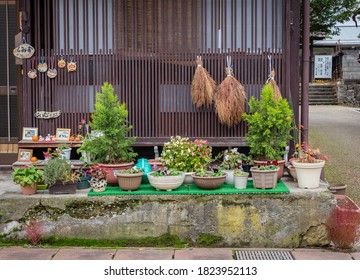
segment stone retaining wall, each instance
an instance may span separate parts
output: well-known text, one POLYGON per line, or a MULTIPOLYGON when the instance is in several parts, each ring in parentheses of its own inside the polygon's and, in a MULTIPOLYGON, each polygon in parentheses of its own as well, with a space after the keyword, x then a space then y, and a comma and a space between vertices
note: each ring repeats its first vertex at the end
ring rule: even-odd
POLYGON ((326 234, 325 223, 335 202, 330 193, 326 192, 308 192, 286 195, 262 195, 186 196, 141 196, 80 198, 76 197, 57 196, 46 198, 0 198, 0 234, 4 237, 26 238, 24 224, 33 219, 41 221, 44 235, 68 238, 99 239, 139 239, 147 237, 158 237, 165 234, 175 235, 182 239, 190 239, 195 246, 200 235, 219 236, 217 246, 254 247, 292 247, 323 246, 329 243, 326 234))
POLYGON ((344 82, 340 82, 337 84, 337 88, 338 98, 339 104, 341 104, 353 107, 360 107, 360 81, 356 82, 357 81, 348 81, 344 82))

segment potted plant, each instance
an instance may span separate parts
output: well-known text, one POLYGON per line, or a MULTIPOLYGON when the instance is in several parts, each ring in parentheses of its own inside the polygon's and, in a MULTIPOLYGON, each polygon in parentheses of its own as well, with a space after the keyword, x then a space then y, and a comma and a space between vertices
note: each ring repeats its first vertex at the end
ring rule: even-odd
POLYGON ((103 168, 99 167, 99 165, 95 164, 93 165, 92 165, 90 170, 89 171, 90 175, 91 173, 91 178, 89 182, 91 187, 94 192, 102 192, 106 190, 107 182, 107 177, 108 171, 107 171, 103 168))
POLYGON ((58 156, 68 160, 70 160, 71 154, 71 152, 72 148, 67 146, 66 144, 63 144, 59 145, 56 149, 58 153, 58 156))
POLYGON ((185 174, 186 173, 164 167, 162 170, 153 168, 156 169, 147 174, 150 184, 157 190, 163 190, 170 191, 176 189, 184 182, 185 174))
POLYGON ((260 164, 276 160, 279 164, 278 180, 283 176, 284 166, 285 162, 283 158, 288 141, 292 138, 291 134, 293 113, 286 99, 280 97, 277 101, 274 97, 274 93, 272 87, 267 83, 263 88, 261 94, 261 99, 258 100, 253 97, 250 99, 249 104, 250 112, 243 114, 243 118, 247 123, 249 128, 246 137, 246 142, 250 148, 250 153, 255 159, 254 164, 260 164))
POLYGON ((137 167, 138 166, 134 166, 131 168, 118 171, 116 175, 117 175, 118 182, 120 189, 127 191, 131 191, 139 189, 144 173, 141 168, 137 167))
POLYGON ((307 142, 303 142, 301 145, 297 144, 296 146, 297 150, 294 154, 295 154, 295 158, 291 161, 295 169, 299 188, 307 188, 311 189, 319 187, 320 181, 321 172, 325 164, 327 157, 322 154, 318 148, 314 149, 310 148, 307 142))
POLYGON ((253 181, 254 188, 263 189, 271 189, 275 188, 277 184, 278 172, 279 168, 277 160, 272 162, 268 161, 266 165, 261 165, 252 167, 251 169, 253 181))
POLYGON ((55 158, 48 161, 44 166, 44 170, 43 175, 44 183, 48 185, 49 193, 52 194, 72 194, 76 193, 76 181, 78 180, 78 176, 73 172, 70 164, 68 160, 61 158, 55 158))
POLYGON ((114 88, 110 83, 105 82, 101 89, 96 95, 95 109, 92 115, 92 119, 89 124, 92 131, 89 136, 84 139, 83 145, 79 148, 79 152, 88 152, 93 155, 100 168, 104 168, 107 172, 107 182, 111 185, 116 185, 118 184, 115 172, 122 169, 126 169, 134 165, 133 159, 138 155, 133 152, 133 148, 130 146, 135 142, 135 137, 128 137, 127 135, 133 127, 128 122, 128 113, 125 102, 121 104, 118 100, 118 96, 114 94, 114 88))
POLYGON ((91 174, 89 172, 89 168, 86 163, 84 165, 79 168, 80 169, 75 170, 75 174, 79 175, 78 176, 78 180, 76 183, 77 190, 78 189, 86 189, 90 187, 90 183, 89 182, 91 178, 91 174))
POLYGON ((234 184, 234 169, 235 169, 241 165, 241 158, 240 153, 236 150, 239 150, 237 148, 233 148, 230 152, 227 150, 224 151, 224 157, 223 161, 220 165, 220 166, 227 175, 226 178, 225 183, 230 184, 234 184))
POLYGON ((242 161, 241 166, 243 171, 249 173, 249 177, 251 177, 252 176, 250 170, 254 165, 254 161, 251 155, 246 155, 242 153, 240 155, 241 163, 242 161))
POLYGON ((206 172, 206 169, 200 169, 193 174, 192 175, 194 182, 199 188, 207 190, 217 189, 218 188, 223 184, 224 184, 227 174, 223 172, 221 168, 218 166, 212 166, 210 170, 206 172))
POLYGON ((170 142, 165 143, 161 155, 162 161, 164 165, 168 166, 168 168, 185 172, 185 177, 184 184, 189 184, 193 183, 191 175, 193 173, 198 169, 205 168, 212 160, 212 147, 208 145, 208 141, 201 139, 197 139, 192 142, 188 138, 184 138, 180 136, 171 137, 170 142))
POLYGON ((250 173, 242 171, 241 169, 235 168, 234 173, 234 182, 235 188, 240 189, 244 189, 248 186, 247 185, 249 174, 250 173))
POLYGON ((22 193, 25 195, 32 195, 36 193, 38 183, 42 181, 43 179, 43 171, 39 169, 32 165, 27 165, 23 168, 15 168, 13 172, 12 173, 12 179, 16 184, 20 184, 22 193))

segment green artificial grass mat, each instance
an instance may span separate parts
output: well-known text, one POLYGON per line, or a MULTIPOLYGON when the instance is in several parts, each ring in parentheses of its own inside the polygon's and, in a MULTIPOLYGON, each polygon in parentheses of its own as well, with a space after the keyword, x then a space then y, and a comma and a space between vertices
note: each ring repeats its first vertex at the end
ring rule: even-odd
POLYGON ((191 185, 187 186, 182 185, 178 188, 174 190, 170 191, 165 191, 161 190, 157 191, 154 187, 149 184, 141 184, 139 189, 135 191, 125 191, 121 190, 118 186, 107 186, 105 192, 95 192, 92 190, 89 191, 88 196, 108 196, 131 195, 219 195, 242 194, 285 194, 290 192, 287 186, 280 180, 277 184, 276 188, 272 189, 255 189, 253 186, 253 182, 249 179, 246 189, 236 189, 234 185, 228 184, 223 184, 220 188, 213 190, 204 190, 199 188, 195 185, 191 185))

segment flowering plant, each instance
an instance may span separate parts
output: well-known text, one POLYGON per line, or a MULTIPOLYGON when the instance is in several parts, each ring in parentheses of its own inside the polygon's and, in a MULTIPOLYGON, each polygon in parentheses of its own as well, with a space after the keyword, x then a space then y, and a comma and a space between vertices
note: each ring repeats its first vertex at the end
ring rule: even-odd
POLYGON ((299 162, 308 163, 314 163, 319 161, 320 160, 325 160, 325 161, 329 158, 321 153, 319 148, 312 149, 307 142, 303 142, 301 145, 297 144, 296 143, 296 147, 297 151, 294 154, 295 158, 296 157, 295 161, 299 162))
POLYGON ((99 167, 99 165, 92 165, 90 170, 89 171, 90 175, 91 174, 93 182, 94 181, 99 181, 105 179, 106 179, 106 175, 109 173, 107 171, 99 167))
POLYGON ((119 170, 118 173, 123 174, 132 174, 141 173, 144 171, 141 168, 134 166, 133 167, 129 169, 119 170))
POLYGON ((258 170, 264 171, 271 170, 276 170, 280 167, 278 167, 278 162, 276 161, 267 161, 267 163, 265 164, 261 164, 258 168, 258 170))
POLYGON ((157 165, 154 165, 153 168, 153 172, 149 173, 152 176, 156 177, 171 176, 178 176, 182 175, 182 172, 176 170, 170 169, 169 169, 166 167, 165 166, 162 170, 158 169, 157 165))
POLYGON ((242 158, 240 153, 237 150, 237 148, 233 148, 230 153, 228 150, 225 150, 224 153, 224 159, 220 166, 226 170, 232 170, 239 166, 242 162, 242 158))
POLYGON ((82 134, 84 126, 85 128, 86 123, 85 119, 82 119, 79 123, 78 128, 78 132, 77 134, 79 138, 80 136, 83 137, 82 134))
POLYGON ((47 151, 42 153, 44 154, 44 158, 49 160, 50 159, 58 158, 59 156, 62 152, 61 150, 57 149, 54 150, 54 152, 51 148, 47 148, 47 151))
POLYGON ((224 174, 220 166, 214 166, 216 165, 212 166, 210 170, 208 172, 207 170, 203 168, 196 171, 195 175, 201 177, 217 177, 224 176, 224 174))
POLYGON ((250 174, 247 172, 245 172, 240 169, 236 168, 234 170, 234 175, 237 176, 247 176, 250 174))
POLYGON ((182 138, 180 135, 175 137, 171 137, 170 142, 165 143, 161 156, 163 161, 163 164, 168 166, 170 170, 171 169, 179 170, 185 172, 191 172, 198 169, 203 168, 212 161, 212 148, 208 144, 208 140, 197 139, 193 142, 188 139, 190 138, 182 138))

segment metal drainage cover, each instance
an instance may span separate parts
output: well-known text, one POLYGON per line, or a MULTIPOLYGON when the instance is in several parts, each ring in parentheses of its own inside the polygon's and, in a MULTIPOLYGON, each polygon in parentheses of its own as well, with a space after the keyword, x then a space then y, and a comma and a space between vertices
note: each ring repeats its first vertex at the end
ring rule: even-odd
POLYGON ((260 251, 252 250, 243 250, 241 251, 235 251, 235 259, 238 260, 294 260, 294 258, 290 251, 284 251, 264 250, 260 251))

